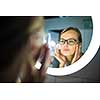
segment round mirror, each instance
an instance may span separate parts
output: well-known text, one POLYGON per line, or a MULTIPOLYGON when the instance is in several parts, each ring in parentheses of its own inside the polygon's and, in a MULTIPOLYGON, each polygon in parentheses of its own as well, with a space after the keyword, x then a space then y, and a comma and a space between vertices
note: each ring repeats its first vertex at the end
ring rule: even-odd
POLYGON ((97 43, 95 43, 96 41, 97 33, 93 33, 93 26, 92 17, 90 16, 66 16, 58 17, 60 16, 54 17, 46 16, 45 19, 45 31, 47 32, 47 36, 45 42, 46 40, 48 44, 50 49, 51 59, 51 63, 47 71, 48 74, 52 75, 56 75, 58 76, 71 74, 77 71, 78 71, 84 67, 89 63, 96 53, 99 47, 97 43))

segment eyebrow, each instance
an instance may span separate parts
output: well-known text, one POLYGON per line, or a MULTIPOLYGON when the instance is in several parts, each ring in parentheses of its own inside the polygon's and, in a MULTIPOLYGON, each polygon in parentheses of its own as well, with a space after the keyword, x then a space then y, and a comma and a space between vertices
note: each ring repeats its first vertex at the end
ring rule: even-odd
POLYGON ((68 40, 72 39, 76 41, 78 41, 76 39, 72 38, 67 39, 61 38, 59 39, 62 40, 60 39, 64 40, 68 40))

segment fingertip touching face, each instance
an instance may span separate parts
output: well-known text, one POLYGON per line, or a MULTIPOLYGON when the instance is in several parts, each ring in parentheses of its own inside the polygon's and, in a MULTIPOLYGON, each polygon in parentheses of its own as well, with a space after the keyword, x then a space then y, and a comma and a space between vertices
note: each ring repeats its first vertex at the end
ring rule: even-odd
POLYGON ((60 38, 60 42, 61 46, 60 44, 61 48, 61 54, 65 56, 70 56, 74 54, 75 52, 76 47, 78 44, 78 40, 79 42, 78 37, 78 33, 76 31, 72 30, 69 30, 61 34, 60 38))

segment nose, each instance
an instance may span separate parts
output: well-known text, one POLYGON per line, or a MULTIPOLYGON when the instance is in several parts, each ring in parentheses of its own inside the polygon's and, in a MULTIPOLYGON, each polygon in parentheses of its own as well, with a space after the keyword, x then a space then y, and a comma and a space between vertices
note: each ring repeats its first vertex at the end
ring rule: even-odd
POLYGON ((66 40, 64 44, 66 46, 68 46, 68 42, 66 40))

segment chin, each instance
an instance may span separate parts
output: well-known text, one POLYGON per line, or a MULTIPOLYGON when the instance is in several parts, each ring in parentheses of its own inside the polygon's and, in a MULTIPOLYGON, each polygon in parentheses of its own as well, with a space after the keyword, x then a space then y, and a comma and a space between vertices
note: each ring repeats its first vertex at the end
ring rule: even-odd
POLYGON ((67 56, 71 55, 71 54, 67 52, 68 53, 61 53, 65 56, 67 56))
POLYGON ((70 56, 72 54, 62 54, 65 56, 70 56))
POLYGON ((73 55, 73 53, 67 52, 65 52, 61 53, 65 56, 69 56, 73 55))

